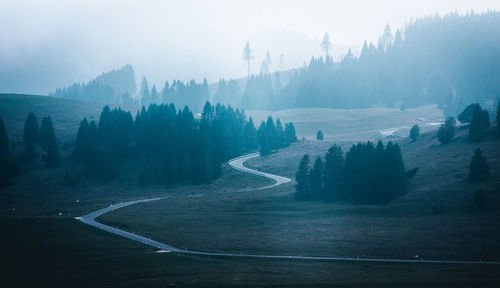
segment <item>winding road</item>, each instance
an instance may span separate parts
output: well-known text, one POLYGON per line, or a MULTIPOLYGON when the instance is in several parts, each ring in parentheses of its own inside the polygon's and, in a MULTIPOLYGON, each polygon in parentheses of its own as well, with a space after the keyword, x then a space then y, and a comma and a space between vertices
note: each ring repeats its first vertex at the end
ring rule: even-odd
MULTIPOLYGON (((181 249, 138 235, 116 228, 97 222, 95 218, 114 210, 139 203, 144 203, 169 198, 167 197, 154 198, 130 201, 117 204, 101 209, 80 217, 76 217, 76 219, 86 224, 128 239, 133 240, 158 249, 158 252, 165 253, 171 252, 185 254, 210 256, 225 257, 238 257, 255 258, 278 259, 312 260, 331 261, 364 262, 397 263, 417 263, 440 264, 459 264, 500 265, 500 261, 477 261, 443 260, 408 259, 374 258, 342 257, 283 255, 242 254, 210 252, 181 249)), ((251 169, 243 165, 246 161, 252 158, 259 157, 259 153, 254 153, 232 159, 228 162, 231 167, 240 171, 272 179, 275 183, 267 186, 256 188, 251 188, 246 191, 272 188, 292 181, 288 178, 251 169)))

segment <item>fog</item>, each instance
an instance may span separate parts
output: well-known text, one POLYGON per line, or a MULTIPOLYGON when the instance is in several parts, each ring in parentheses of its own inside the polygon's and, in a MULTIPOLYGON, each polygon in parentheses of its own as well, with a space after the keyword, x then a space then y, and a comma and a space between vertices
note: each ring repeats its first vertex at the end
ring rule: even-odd
POLYGON ((322 55, 319 44, 323 34, 328 31, 334 44, 332 55, 336 60, 350 48, 357 55, 364 40, 376 42, 388 22, 393 30, 403 27, 412 18, 453 12, 466 13, 471 10, 482 12, 488 9, 500 9, 499 1, 413 1, 300 1, 258 1, 0 1, 0 92, 47 94, 58 87, 89 80, 102 72, 128 64, 134 65, 137 77, 144 75, 154 84, 162 85, 165 80, 180 79, 184 81, 194 79, 200 82, 205 76, 210 83, 223 78, 245 77, 247 68, 241 57, 243 47, 248 40, 255 56, 250 69, 256 74, 268 49, 273 59, 272 71, 277 70, 280 53, 284 54, 284 65, 279 69, 288 69, 301 66, 313 56, 322 55))

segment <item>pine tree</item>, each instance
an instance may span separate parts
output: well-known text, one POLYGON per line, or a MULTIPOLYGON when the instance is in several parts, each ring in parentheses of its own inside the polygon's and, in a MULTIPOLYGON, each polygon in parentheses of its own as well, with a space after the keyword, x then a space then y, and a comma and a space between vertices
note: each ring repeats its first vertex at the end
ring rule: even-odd
POLYGON ((285 147, 285 139, 283 127, 279 118, 276 121, 276 127, 277 139, 278 147, 285 147))
POLYGON ((473 141, 478 141, 482 140, 485 136, 487 131, 490 126, 489 116, 487 110, 483 110, 479 105, 476 105, 470 122, 469 131, 469 138, 473 141))
POLYGON ((477 108, 480 108, 480 106, 478 103, 474 103, 469 105, 459 114, 458 119, 461 123, 467 124, 471 123, 472 118, 477 108))
POLYGON ((260 155, 263 156, 268 155, 271 153, 272 149, 267 128, 265 122, 262 122, 257 132, 257 136, 258 142, 260 149, 260 155))
POLYGON ((251 116, 245 126, 244 135, 244 142, 245 150, 252 150, 256 148, 257 146, 257 132, 254 125, 252 117, 251 116))
POLYGON ((410 130, 410 132, 409 136, 412 141, 416 141, 418 138, 420 133, 420 129, 418 125, 414 124, 410 130))
POLYGON ((345 193, 343 193, 342 181, 343 177, 344 162, 344 158, 343 153, 341 147, 337 145, 333 145, 328 151, 325 156, 324 189, 325 189, 324 198, 327 201, 343 200, 347 200, 345 193))
POLYGON ((59 165, 59 152, 57 142, 52 123, 50 116, 48 116, 43 118, 40 130, 40 143, 43 149, 45 150, 46 154, 44 158, 45 162, 48 167, 53 167, 59 165))
POLYGON ((469 180, 474 181, 482 181, 488 178, 489 178, 490 174, 489 169, 489 165, 486 160, 486 157, 483 156, 483 151, 479 148, 478 147, 475 151, 474 155, 470 164, 469 179, 469 180))
POLYGON ((286 146, 288 146, 292 143, 297 141, 296 132, 295 133, 295 128, 292 122, 290 122, 285 124, 285 132, 284 130, 285 138, 285 142, 286 146))
POLYGON ((81 121, 77 134, 75 148, 73 152, 73 156, 78 162, 85 163, 88 158, 93 156, 91 154, 91 149, 93 138, 94 140, 95 135, 92 135, 90 127, 86 118, 81 121))
POLYGON ((323 187, 324 167, 323 162, 320 156, 315 161, 314 165, 310 172, 309 176, 310 180, 311 196, 311 200, 317 200, 321 198, 323 198, 323 187))
POLYGON ((318 130, 316 135, 316 139, 320 141, 324 140, 324 136, 322 131, 320 130, 318 130))
POLYGON ((437 135, 439 142, 444 145, 448 143, 452 140, 455 135, 456 131, 456 122, 454 118, 452 117, 448 117, 443 124, 439 127, 437 135))
POLYGON ((37 155, 36 156, 35 144, 38 140, 39 135, 39 130, 38 121, 36 117, 33 113, 29 113, 26 119, 24 126, 24 133, 23 135, 25 147, 25 151, 24 156, 25 160, 30 161, 35 159, 37 155))
POLYGON ((9 142, 7 133, 5 128, 3 119, 0 114, 0 188, 4 188, 10 185, 11 179, 11 174, 9 168, 9 154, 10 156, 9 147, 9 142))
POLYGON ((296 179, 295 177, 296 183, 295 187, 296 189, 295 198, 301 200, 309 200, 310 198, 311 186, 310 188, 309 165, 309 157, 306 153, 302 158, 300 162, 298 170, 296 174, 296 179))

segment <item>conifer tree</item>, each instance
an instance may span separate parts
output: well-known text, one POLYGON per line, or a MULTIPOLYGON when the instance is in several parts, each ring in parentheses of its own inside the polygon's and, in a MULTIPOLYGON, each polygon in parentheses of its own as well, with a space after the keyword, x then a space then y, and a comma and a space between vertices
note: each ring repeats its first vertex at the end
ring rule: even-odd
POLYGON ((414 124, 410 130, 410 132, 409 136, 412 141, 416 141, 418 139, 420 132, 420 128, 419 126, 415 124, 415 126, 414 124))
POLYGON ((479 148, 477 148, 471 161, 470 166, 469 176, 469 180, 474 181, 482 181, 488 178, 489 178, 490 174, 489 169, 489 165, 486 160, 486 157, 483 156, 483 151, 479 148))
POLYGON ((477 108, 480 108, 480 106, 478 103, 474 103, 469 105, 459 114, 458 119, 461 123, 467 124, 471 123, 472 118, 477 108))
POLYGON ((296 188, 295 198, 301 200, 309 200, 310 198, 311 186, 310 188, 309 165, 309 157, 306 153, 302 158, 300 162, 298 170, 296 174, 296 184, 295 188, 296 188))
POLYGON ((286 146, 288 146, 292 143, 297 141, 296 132, 295 133, 295 128, 292 122, 290 122, 285 124, 285 132, 284 130, 285 138, 285 142, 286 146))
POLYGON ((316 139, 320 141, 324 140, 324 136, 322 131, 320 130, 318 130, 316 135, 316 139))
POLYGON ((448 117, 445 121, 439 128, 437 134, 438 139, 442 145, 449 143, 452 140, 455 135, 456 131, 456 122, 454 118, 452 117, 448 117))
POLYGON ((323 198, 323 186, 324 166, 321 157, 317 157, 309 175, 310 180, 310 187, 311 191, 310 200, 317 200, 321 198, 323 198))
POLYGON ((256 148, 257 146, 257 132, 254 125, 252 117, 251 116, 245 126, 244 134, 245 146, 245 150, 252 150, 256 148))
POLYGON ((268 134, 269 135, 266 123, 263 120, 257 132, 257 136, 260 149, 260 155, 264 156, 270 154, 272 150, 272 148, 268 134))
POLYGON ((46 154, 44 158, 45 162, 48 167, 53 167, 59 165, 59 152, 57 142, 52 123, 50 116, 48 116, 43 118, 40 130, 40 143, 46 154))
POLYGON ((487 110, 483 110, 479 105, 476 105, 470 122, 469 131, 469 138, 473 141, 478 141, 482 140, 485 136, 487 131, 490 126, 489 116, 487 110))
POLYGON ((38 141, 39 131, 38 121, 36 117, 33 113, 29 113, 26 119, 24 126, 24 132, 23 137, 25 146, 25 150, 24 154, 25 160, 30 161, 35 159, 36 157, 35 143, 38 141))
POLYGON ((10 154, 9 149, 9 142, 7 133, 5 128, 3 119, 0 114, 0 188, 4 188, 10 185, 11 180, 11 176, 9 164, 9 158, 10 154))
POLYGON ((347 196, 343 192, 342 182, 343 176, 344 162, 344 158, 343 153, 341 147, 337 145, 333 145, 328 151, 325 156, 324 189, 325 189, 324 198, 327 201, 343 200, 347 200, 347 196))

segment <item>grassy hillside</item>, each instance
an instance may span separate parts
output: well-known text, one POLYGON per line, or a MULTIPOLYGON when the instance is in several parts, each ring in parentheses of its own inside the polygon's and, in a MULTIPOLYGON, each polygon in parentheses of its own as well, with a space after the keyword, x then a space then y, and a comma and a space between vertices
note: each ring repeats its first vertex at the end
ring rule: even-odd
POLYGON ((248 116, 252 116, 256 125, 258 125, 270 115, 275 119, 280 118, 282 123, 293 121, 299 138, 304 137, 307 139, 315 139, 317 130, 322 130, 326 140, 359 140, 379 136, 381 136, 380 130, 392 128, 404 128, 402 129, 396 129, 397 134, 401 134, 406 136, 412 125, 417 124, 423 127, 422 131, 428 131, 436 128, 429 125, 432 123, 439 122, 443 116, 441 111, 436 106, 433 105, 403 110, 392 108, 374 108, 347 110, 337 109, 315 108, 304 108, 290 109, 278 111, 247 111, 248 116))
MULTIPOLYGON (((48 115, 51 116, 55 131, 57 137, 60 145, 65 143, 74 141, 80 121, 85 117, 89 119, 98 119, 101 111, 105 104, 66 99, 44 96, 17 94, 0 94, 0 114, 3 118, 11 141, 16 142, 22 142, 23 125, 28 113, 33 112, 39 119, 39 123, 41 123, 41 118, 48 115)), ((130 111, 130 107, 125 109, 130 111)))
MULTIPOLYGON (((202 198, 193 199, 177 198, 131 206, 102 216, 100 220, 176 246, 199 250, 278 254, 377 257, 441 259, 500 260, 500 228, 496 224, 500 219, 500 166, 498 146, 500 139, 492 137, 480 143, 471 143, 467 140, 466 131, 461 131, 453 142, 444 146, 439 145, 435 137, 435 132, 425 135, 414 144, 405 139, 400 142, 407 167, 420 167, 419 173, 410 182, 408 194, 385 205, 355 205, 346 203, 300 202, 293 199, 294 188, 292 184, 268 190, 243 193, 227 193, 209 194, 202 198), (492 175, 490 180, 482 183, 471 183, 466 180, 469 162, 476 147, 481 147, 489 159, 492 175), (486 209, 474 208, 474 192, 480 188, 485 190, 487 199, 486 209)), ((299 158, 305 152, 313 154, 324 153, 328 145, 304 142, 295 145, 270 156, 252 161, 252 166, 290 176, 294 173, 284 163, 292 163, 297 168, 299 158)))

